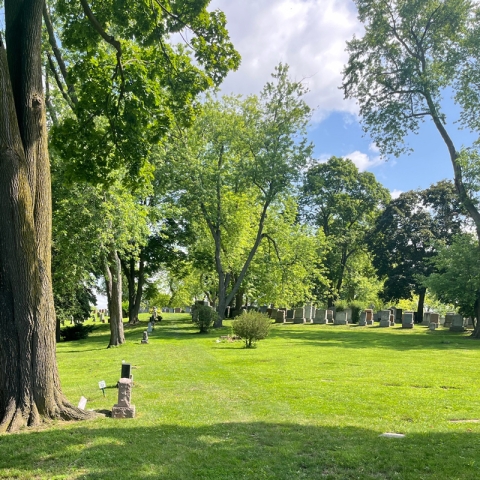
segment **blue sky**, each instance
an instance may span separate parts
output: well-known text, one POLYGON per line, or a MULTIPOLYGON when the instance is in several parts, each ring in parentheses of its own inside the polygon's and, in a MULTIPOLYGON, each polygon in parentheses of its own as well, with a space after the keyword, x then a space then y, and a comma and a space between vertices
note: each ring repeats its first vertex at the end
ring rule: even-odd
MULTIPOLYGON (((418 135, 410 135, 407 143, 414 149, 410 155, 382 160, 368 135, 364 135, 359 121, 357 108, 354 101, 345 101, 339 88, 342 78, 341 71, 347 60, 344 44, 355 34, 361 37, 363 30, 356 17, 356 9, 352 0, 244 0, 237 2, 230 0, 213 0, 210 8, 223 10, 227 16, 228 28, 233 42, 242 56, 242 64, 239 70, 229 75, 223 85, 222 92, 247 94, 259 92, 279 62, 288 63, 293 78, 304 81, 311 91, 305 99, 315 111, 309 135, 315 146, 315 157, 324 160, 333 155, 351 158, 361 170, 371 171, 394 195, 416 188, 425 188, 440 180, 454 178, 446 146, 431 122, 426 121, 418 135)), ((447 92, 445 100, 448 129, 458 149, 463 145, 470 146, 475 137, 467 131, 459 130, 454 121, 459 114, 447 92)))

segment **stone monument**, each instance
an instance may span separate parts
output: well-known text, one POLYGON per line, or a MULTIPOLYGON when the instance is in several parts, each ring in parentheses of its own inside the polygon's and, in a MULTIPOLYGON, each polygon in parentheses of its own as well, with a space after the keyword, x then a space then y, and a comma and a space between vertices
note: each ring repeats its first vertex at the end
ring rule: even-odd
POLYGON ((335 313, 334 325, 348 325, 348 311, 346 310, 344 311, 339 311, 335 313))
POLYGON ((295 309, 293 323, 296 324, 304 324, 305 322, 304 311, 304 307, 295 309))
POLYGON ((314 318, 313 319, 313 323, 316 324, 325 324, 328 322, 327 319, 327 311, 324 309, 316 309, 314 318))
POLYGON ((285 310, 278 310, 276 314, 275 321, 275 323, 285 323, 285 317, 286 313, 285 310))
POLYGON ((465 331, 464 322, 463 316, 458 314, 454 314, 452 320, 450 328, 450 331, 455 332, 461 332, 465 331))
POLYGON ((118 399, 117 404, 114 405, 112 409, 112 418, 135 418, 135 406, 130 404, 131 396, 132 380, 128 378, 121 378, 118 382, 118 399))
POLYGON ((391 313, 390 310, 383 310, 379 312, 378 313, 380 321, 380 327, 389 327, 391 326, 390 321, 390 317, 391 313))
POLYGON ((412 312, 405 312, 402 316, 402 328, 406 329, 410 329, 414 327, 414 313, 412 312))
POLYGON ((148 344, 148 332, 146 331, 143 332, 143 337, 141 341, 142 344, 148 344))

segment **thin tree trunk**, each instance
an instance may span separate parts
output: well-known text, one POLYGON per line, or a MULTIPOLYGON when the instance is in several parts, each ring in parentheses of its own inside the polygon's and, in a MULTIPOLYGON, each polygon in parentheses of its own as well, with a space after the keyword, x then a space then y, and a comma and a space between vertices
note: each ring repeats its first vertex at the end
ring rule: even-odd
POLYGON ((135 301, 133 307, 133 312, 134 318, 138 318, 139 313, 141 305, 141 302, 143 294, 143 289, 145 282, 145 260, 140 256, 137 282, 136 291, 135 301))
POLYGON ((127 277, 128 291, 128 313, 129 323, 134 323, 135 319, 135 314, 134 309, 136 297, 135 272, 135 260, 132 256, 128 262, 122 260, 122 264, 123 274, 127 277))
POLYGON ((55 339, 56 325, 51 278, 51 188, 41 64, 41 24, 43 0, 5 0, 5 9, 7 53, 4 44, 0 38, 0 304, 0 431, 14 431, 24 426, 38 425, 42 420, 55 418, 74 419, 87 418, 93 416, 68 403, 61 390, 55 354, 55 339))
POLYGON ((422 323, 423 320, 424 304, 426 293, 426 289, 422 289, 419 294, 419 298, 418 302, 415 322, 418 323, 422 323))
POLYGON ((474 310, 476 318, 473 319, 474 325, 474 331, 473 331, 471 336, 476 339, 480 339, 480 320, 479 322, 480 316, 480 290, 477 290, 476 294, 476 298, 474 306, 474 310))
POLYGON ((116 250, 114 249, 110 252, 109 259, 109 264, 111 275, 111 305, 109 305, 110 311, 110 339, 108 347, 117 346, 125 343, 125 338, 124 334, 122 308, 122 271, 120 259, 116 250))

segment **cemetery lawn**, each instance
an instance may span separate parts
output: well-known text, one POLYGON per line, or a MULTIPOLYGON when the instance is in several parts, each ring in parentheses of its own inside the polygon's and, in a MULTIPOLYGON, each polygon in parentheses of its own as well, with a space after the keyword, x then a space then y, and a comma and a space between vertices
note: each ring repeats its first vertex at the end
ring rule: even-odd
POLYGON ((253 349, 244 349, 242 342, 217 342, 220 336, 230 334, 230 327, 198 335, 185 314, 164 314, 164 320, 155 329, 147 346, 139 344, 146 325, 146 314, 139 326, 126 327, 127 344, 108 350, 108 325, 101 325, 87 340, 61 343, 56 347, 64 394, 76 404, 82 395, 88 399, 87 409, 110 410, 117 398, 116 382, 119 378, 122 359, 132 364, 135 385, 131 397, 138 413, 135 419, 100 418, 86 422, 59 422, 13 434, 0 435, 0 478, 39 479, 208 479, 416 479, 480 479, 480 342, 444 329, 433 332, 417 326, 413 329, 319 325, 273 325, 270 336, 253 349), (380 438, 384 432, 402 433, 404 438, 380 438), (104 397, 97 383, 103 379, 107 384, 104 397))

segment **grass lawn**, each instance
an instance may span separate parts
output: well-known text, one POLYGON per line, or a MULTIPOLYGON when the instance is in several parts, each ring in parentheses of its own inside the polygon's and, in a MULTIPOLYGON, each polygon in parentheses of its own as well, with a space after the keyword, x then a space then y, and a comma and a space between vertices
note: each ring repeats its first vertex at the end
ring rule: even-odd
POLYGON ((87 340, 58 344, 58 358, 64 393, 75 404, 83 394, 88 400, 87 409, 111 409, 116 400, 122 359, 132 364, 135 385, 131 394, 138 413, 135 419, 100 418, 89 422, 61 422, 16 434, 0 436, 0 478, 41 479, 325 479, 480 479, 480 342, 442 329, 431 333, 425 326, 403 331, 399 326, 392 328, 315 325, 273 325, 270 336, 254 349, 244 349, 242 343, 217 343, 218 336, 230 333, 229 326, 202 336, 195 331, 186 314, 163 314, 164 319, 151 335, 149 345, 139 344, 146 325, 146 314, 139 327, 126 327, 127 344, 108 350, 108 325, 102 325, 87 340), (380 438, 383 432, 403 433, 405 438, 380 438), (107 381, 106 398, 98 387, 99 380, 107 381))

